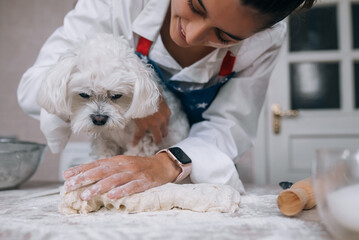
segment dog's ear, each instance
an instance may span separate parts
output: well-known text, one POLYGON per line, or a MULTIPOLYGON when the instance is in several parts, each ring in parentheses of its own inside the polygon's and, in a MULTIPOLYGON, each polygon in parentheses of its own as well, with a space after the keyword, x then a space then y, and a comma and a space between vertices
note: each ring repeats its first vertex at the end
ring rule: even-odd
POLYGON ((132 101, 130 106, 125 115, 126 118, 143 118, 157 112, 159 103, 160 95, 159 87, 156 82, 156 76, 154 71, 150 66, 145 66, 141 61, 140 63, 142 66, 136 65, 139 66, 136 71, 137 77, 134 87, 134 91, 132 101))
POLYGON ((44 108, 48 112, 60 116, 67 116, 71 115, 71 108, 68 97, 68 85, 71 75, 75 69, 76 64, 75 62, 77 54, 73 51, 69 51, 61 57, 57 63, 49 69, 45 77, 42 82, 40 90, 37 96, 37 101, 40 106, 44 108))

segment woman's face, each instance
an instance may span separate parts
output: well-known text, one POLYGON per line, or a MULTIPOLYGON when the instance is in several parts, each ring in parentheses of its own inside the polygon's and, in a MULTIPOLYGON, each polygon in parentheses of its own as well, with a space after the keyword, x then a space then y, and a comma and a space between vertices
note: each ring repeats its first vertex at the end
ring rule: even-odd
POLYGON ((170 35, 173 41, 180 47, 207 46, 218 48, 230 46, 237 43, 242 40, 249 37, 262 29, 268 20, 268 18, 258 13, 255 9, 242 5, 240 0, 171 0, 171 7, 170 35))

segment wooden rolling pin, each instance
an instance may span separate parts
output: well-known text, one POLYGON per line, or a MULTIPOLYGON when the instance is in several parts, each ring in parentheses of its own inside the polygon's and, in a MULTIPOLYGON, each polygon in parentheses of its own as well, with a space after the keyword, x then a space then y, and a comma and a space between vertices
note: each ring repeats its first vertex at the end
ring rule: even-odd
POLYGON ((290 188, 283 191, 279 194, 277 200, 277 204, 280 210, 284 215, 289 216, 293 216, 299 213, 304 209, 309 209, 313 208, 316 204, 315 198, 312 186, 312 182, 311 178, 306 178, 306 179, 299 181, 294 184, 290 188))

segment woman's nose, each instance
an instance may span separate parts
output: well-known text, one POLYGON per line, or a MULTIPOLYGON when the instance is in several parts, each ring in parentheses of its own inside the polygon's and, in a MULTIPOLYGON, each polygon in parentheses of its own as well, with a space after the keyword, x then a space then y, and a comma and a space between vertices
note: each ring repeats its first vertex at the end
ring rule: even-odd
POLYGON ((195 45, 200 44, 203 42, 205 42, 205 40, 209 33, 209 25, 206 21, 202 19, 198 19, 198 20, 188 23, 186 29, 186 40, 187 44, 191 45, 195 45))

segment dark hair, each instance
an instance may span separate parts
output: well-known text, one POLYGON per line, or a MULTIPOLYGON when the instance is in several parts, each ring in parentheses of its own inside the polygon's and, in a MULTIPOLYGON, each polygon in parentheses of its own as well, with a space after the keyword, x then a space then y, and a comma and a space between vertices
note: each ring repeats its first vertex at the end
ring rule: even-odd
POLYGON ((270 16, 270 20, 268 23, 267 27, 273 25, 278 22, 282 20, 289 15, 294 11, 299 8, 300 10, 309 9, 311 8, 316 0, 242 0, 242 4, 252 7, 257 10, 262 14, 270 16))

